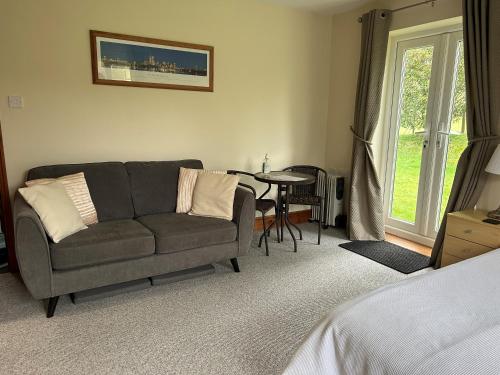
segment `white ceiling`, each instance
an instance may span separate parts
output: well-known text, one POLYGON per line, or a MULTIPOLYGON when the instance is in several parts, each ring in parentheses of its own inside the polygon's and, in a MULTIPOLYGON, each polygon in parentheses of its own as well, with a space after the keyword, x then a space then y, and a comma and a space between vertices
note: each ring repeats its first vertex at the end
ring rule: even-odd
POLYGON ((299 8, 307 10, 314 11, 331 14, 343 12, 351 10, 356 8, 369 1, 370 0, 265 0, 265 1, 277 4, 299 8))

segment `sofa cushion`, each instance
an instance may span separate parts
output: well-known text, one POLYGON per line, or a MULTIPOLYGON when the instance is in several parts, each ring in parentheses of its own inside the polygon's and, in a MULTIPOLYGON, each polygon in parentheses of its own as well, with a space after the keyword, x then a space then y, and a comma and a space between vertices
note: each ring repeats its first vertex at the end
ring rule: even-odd
POLYGON ((179 171, 176 208, 175 213, 188 213, 191 211, 193 194, 196 184, 198 174, 204 172, 218 174, 227 174, 227 171, 208 171, 201 169, 193 169, 181 167, 179 171))
POLYGON ((56 243, 77 232, 88 228, 83 222, 80 214, 69 196, 65 187, 61 182, 55 181, 48 184, 41 184, 30 187, 17 189, 26 201, 35 211, 38 215, 48 236, 56 243))
POLYGON ((218 244, 233 242, 237 239, 237 228, 234 222, 222 219, 192 216, 185 214, 167 213, 139 217, 137 220, 154 233, 157 253, 170 253, 202 247, 218 244))
POLYGON ((48 184, 52 182, 57 181, 63 184, 67 193, 73 202, 81 217, 85 225, 90 225, 98 223, 97 213, 93 204, 85 177, 83 171, 75 174, 60 177, 56 179, 50 178, 45 178, 26 181, 26 186, 30 187, 31 186, 41 184, 48 184))
POLYGON ((125 165, 129 175, 133 201, 136 217, 153 214, 174 212, 176 207, 178 183, 179 171, 180 167, 199 169, 203 168, 202 162, 198 160, 182 160, 178 161, 162 161, 140 162, 127 162, 125 165))
POLYGON ((154 254, 155 248, 155 243, 153 234, 140 223, 134 220, 129 219, 127 220, 122 220, 102 222, 91 226, 87 229, 66 238, 58 243, 51 243, 50 248, 52 267, 56 270, 63 270, 128 259, 138 258, 154 254))
POLYGON ((192 208, 189 214, 197 216, 202 216, 219 218, 231 221, 233 217, 233 210, 235 191, 239 181, 239 177, 235 175, 219 175, 211 173, 199 173, 195 187, 192 200, 192 208))
POLYGON ((68 164, 39 167, 31 169, 28 173, 27 179, 32 180, 44 178, 56 178, 76 173, 83 172, 90 192, 91 197, 97 212, 99 222, 110 220, 127 219, 133 218, 134 212, 130 190, 128 175, 123 163, 119 162, 105 162, 101 163, 75 164, 68 164))

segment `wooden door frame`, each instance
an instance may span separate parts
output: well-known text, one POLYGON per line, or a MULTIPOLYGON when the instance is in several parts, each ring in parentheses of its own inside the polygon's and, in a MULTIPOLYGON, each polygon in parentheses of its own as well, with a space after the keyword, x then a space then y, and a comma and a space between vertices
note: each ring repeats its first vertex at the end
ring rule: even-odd
POLYGON ((8 184, 5 159, 5 154, 4 150, 1 123, 0 124, 0 196, 1 212, 3 213, 3 217, 1 221, 3 234, 4 232, 5 240, 8 253, 8 268, 10 272, 14 272, 18 271, 18 266, 15 251, 15 246, 14 229, 12 209, 8 184))

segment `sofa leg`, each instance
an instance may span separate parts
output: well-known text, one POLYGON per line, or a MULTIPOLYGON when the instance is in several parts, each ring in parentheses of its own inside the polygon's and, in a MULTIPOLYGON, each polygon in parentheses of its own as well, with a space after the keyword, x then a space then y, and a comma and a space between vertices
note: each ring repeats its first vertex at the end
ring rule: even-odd
POLYGON ((48 302, 47 313, 47 318, 49 318, 53 317, 56 307, 58 302, 59 296, 55 296, 57 297, 53 297, 49 298, 48 302))
POLYGON ((238 263, 237 258, 231 258, 230 260, 232 265, 235 272, 240 272, 239 266, 238 263))

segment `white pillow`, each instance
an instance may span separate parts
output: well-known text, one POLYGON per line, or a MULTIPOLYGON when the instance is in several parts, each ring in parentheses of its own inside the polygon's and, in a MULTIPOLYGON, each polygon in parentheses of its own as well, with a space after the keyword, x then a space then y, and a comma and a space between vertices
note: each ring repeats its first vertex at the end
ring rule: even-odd
POLYGON ((200 172, 218 174, 226 174, 226 171, 209 171, 198 169, 192 169, 181 167, 179 172, 178 187, 177 202, 176 209, 176 213, 189 213, 191 209, 192 205, 192 201, 193 193, 196 183, 197 177, 200 172))
POLYGON ((85 177, 83 171, 75 174, 63 176, 56 179, 52 178, 45 178, 27 181, 25 184, 29 187, 38 184, 47 184, 56 181, 61 182, 64 186, 69 196, 80 214, 85 225, 90 225, 98 223, 97 213, 89 192, 85 177))
POLYGON ((49 237, 56 243, 73 234, 86 228, 78 211, 62 183, 57 181, 47 184, 39 184, 29 187, 19 189, 19 191, 28 204, 30 204, 39 216, 44 227, 49 237))
POLYGON ((192 215, 219 218, 227 220, 232 220, 233 216, 233 208, 235 191, 239 181, 239 177, 235 175, 227 175, 208 173, 199 173, 197 179, 193 195, 192 204, 192 208, 189 214, 192 215))

